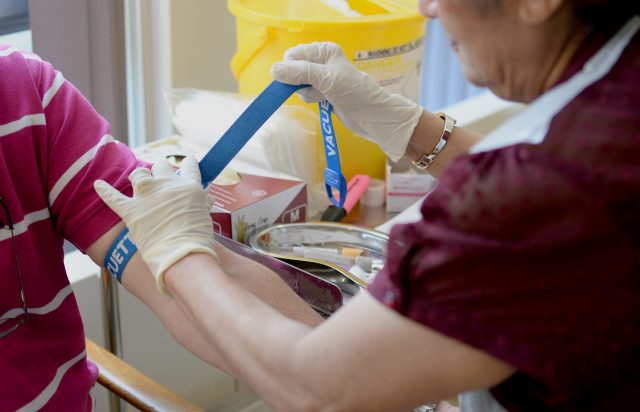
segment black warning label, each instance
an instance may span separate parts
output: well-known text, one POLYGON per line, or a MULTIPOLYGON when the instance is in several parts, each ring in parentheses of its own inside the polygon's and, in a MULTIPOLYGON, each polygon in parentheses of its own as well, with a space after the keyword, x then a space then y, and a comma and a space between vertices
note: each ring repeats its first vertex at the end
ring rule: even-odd
POLYGON ((356 52, 355 61, 359 61, 366 60, 386 58, 408 53, 413 51, 421 47, 423 43, 423 38, 419 38, 414 41, 397 46, 386 48, 370 50, 360 51, 356 52))

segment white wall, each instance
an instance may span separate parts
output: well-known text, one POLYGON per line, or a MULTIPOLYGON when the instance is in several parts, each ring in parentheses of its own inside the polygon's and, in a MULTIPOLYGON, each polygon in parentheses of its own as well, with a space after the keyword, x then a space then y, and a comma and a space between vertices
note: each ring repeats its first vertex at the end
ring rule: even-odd
POLYGON ((227 9, 227 0, 173 0, 171 7, 172 45, 173 64, 172 66, 174 87, 192 87, 213 90, 231 92, 237 91, 237 84, 229 68, 229 63, 236 49, 235 35, 235 22, 234 17, 227 9))
POLYGON ((90 100, 99 113, 110 121, 113 136, 126 142, 127 130, 126 93, 124 63, 124 40, 123 1, 57 0, 29 0, 29 15, 32 32, 33 51, 50 62, 90 100))

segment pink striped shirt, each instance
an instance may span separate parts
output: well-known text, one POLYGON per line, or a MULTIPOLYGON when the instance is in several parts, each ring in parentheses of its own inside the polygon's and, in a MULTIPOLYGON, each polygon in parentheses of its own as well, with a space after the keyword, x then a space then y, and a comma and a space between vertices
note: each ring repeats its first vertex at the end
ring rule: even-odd
MULTIPOLYGON (((91 410, 92 404, 89 394, 97 375, 97 368, 86 360, 83 326, 76 302, 63 265, 63 238, 68 240, 84 251, 120 219, 98 198, 93 189, 93 181, 101 178, 122 189, 129 189, 128 174, 139 164, 128 148, 111 137, 107 121, 98 115, 87 100, 49 64, 32 55, 4 46, 0 46, 0 180, 0 195, 8 206, 14 225, 15 240, 30 314, 28 322, 9 335, 0 339, 0 410, 50 410, 79 411, 91 410)), ((11 243, 11 232, 3 227, 0 231, 0 319, 20 312, 21 305, 20 290, 11 243)))

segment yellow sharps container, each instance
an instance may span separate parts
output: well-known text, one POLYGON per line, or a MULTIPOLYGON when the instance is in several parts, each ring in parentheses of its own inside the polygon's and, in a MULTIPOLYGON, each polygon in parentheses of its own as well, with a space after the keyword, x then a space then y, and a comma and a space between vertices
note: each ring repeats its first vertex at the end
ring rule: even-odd
MULTIPOLYGON (((229 11, 236 17, 237 51, 231 62, 231 69, 239 84, 239 91, 245 93, 259 93, 271 82, 270 67, 274 62, 282 60, 285 50, 299 44, 317 41, 331 41, 340 44, 347 56, 360 70, 367 72, 389 91, 402 94, 417 101, 420 81, 420 69, 423 53, 423 39, 425 32, 425 19, 417 12, 417 0, 228 0, 229 11)), ((363 173, 383 180, 385 173, 385 156, 377 146, 359 137, 344 127, 335 115, 334 122, 343 172, 348 181, 355 173, 363 173)), ((325 164, 321 135, 318 121, 317 134, 317 153, 320 170, 324 170, 325 164)), ((294 95, 287 103, 308 105, 294 95)))

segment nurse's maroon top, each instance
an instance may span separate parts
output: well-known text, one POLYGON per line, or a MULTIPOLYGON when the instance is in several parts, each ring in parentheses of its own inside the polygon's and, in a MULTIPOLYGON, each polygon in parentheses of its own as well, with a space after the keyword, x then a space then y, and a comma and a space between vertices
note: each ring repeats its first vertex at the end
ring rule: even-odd
MULTIPOLYGON (((428 327, 480 349, 518 368, 517 373, 490 391, 504 408, 514 411, 579 411, 632 410, 640 395, 640 37, 637 33, 608 75, 587 88, 554 117, 544 141, 539 144, 520 144, 458 158, 449 166, 421 208, 422 218, 418 223, 399 225, 392 230, 388 262, 368 290, 383 304, 428 327)), ((561 80, 572 77, 607 39, 598 33, 586 41, 561 80)))

